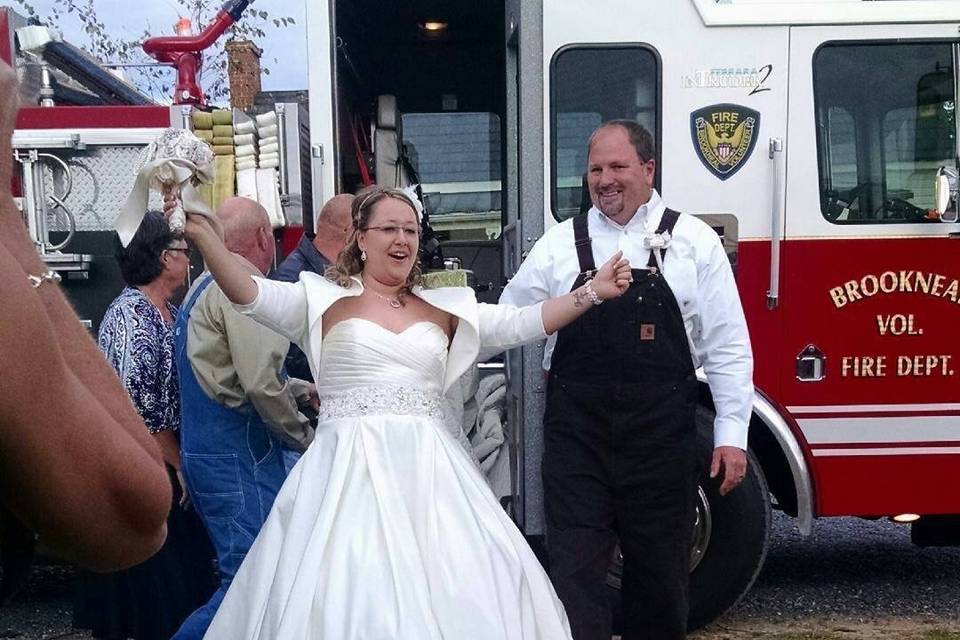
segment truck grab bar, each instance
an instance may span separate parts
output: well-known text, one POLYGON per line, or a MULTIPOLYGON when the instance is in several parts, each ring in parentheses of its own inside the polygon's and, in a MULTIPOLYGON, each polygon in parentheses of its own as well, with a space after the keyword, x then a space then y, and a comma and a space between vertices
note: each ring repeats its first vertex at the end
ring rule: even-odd
POLYGON ((767 309, 772 311, 779 305, 779 284, 781 255, 780 251, 783 232, 783 197, 782 193, 783 181, 781 177, 783 170, 783 153, 784 147, 782 138, 770 138, 768 156, 772 161, 772 186, 770 280, 766 303, 767 309))
POLYGON ((279 192, 282 205, 288 205, 290 200, 289 191, 289 175, 287 151, 287 132, 286 107, 283 103, 275 105, 275 111, 277 116, 278 134, 278 149, 279 161, 278 165, 279 183, 279 192))
POLYGON ((33 149, 27 151, 19 150, 14 151, 15 158, 22 166, 21 180, 24 192, 24 210, 26 214, 28 230, 41 255, 62 250, 70 243, 76 232, 76 218, 65 202, 73 189, 73 176, 70 166, 61 158, 53 154, 39 152, 33 149), (59 243, 52 245, 49 241, 46 204, 47 200, 51 201, 54 207, 63 211, 69 225, 67 236, 59 243), (64 190, 62 194, 47 194, 43 184, 42 165, 42 158, 50 159, 61 166, 64 179, 64 190))
MULTIPOLYGON (((325 162, 323 144, 316 143, 311 145, 310 154, 311 191, 313 202, 322 202, 324 197, 323 186, 323 166, 325 162)), ((311 212, 313 223, 313 230, 315 231, 317 227, 316 212, 311 212)))
MULTIPOLYGON (((960 43, 955 42, 952 46, 952 58, 954 74, 954 104, 960 104, 956 101, 960 99, 960 87, 956 80, 957 76, 956 71, 960 62, 960 43)), ((960 119, 955 117, 955 139, 954 149, 955 153, 954 158, 955 162, 954 167, 960 170, 960 148, 957 147, 960 145, 960 137, 956 137, 960 134, 960 119)), ((960 210, 960 200, 955 205, 956 209, 960 210)))

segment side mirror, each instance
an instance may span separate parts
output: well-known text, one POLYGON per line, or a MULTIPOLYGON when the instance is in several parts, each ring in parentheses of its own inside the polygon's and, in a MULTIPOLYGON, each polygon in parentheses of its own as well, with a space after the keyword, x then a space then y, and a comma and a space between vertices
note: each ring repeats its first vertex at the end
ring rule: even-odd
POLYGON ((935 179, 935 191, 934 198, 935 208, 942 222, 957 222, 960 217, 957 200, 958 190, 958 170, 941 166, 937 171, 935 179))

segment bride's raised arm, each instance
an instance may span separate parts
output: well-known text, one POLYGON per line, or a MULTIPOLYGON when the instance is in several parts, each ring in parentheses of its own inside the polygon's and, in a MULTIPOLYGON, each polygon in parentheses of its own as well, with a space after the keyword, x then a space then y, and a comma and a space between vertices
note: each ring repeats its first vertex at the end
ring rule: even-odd
POLYGON ((188 212, 184 234, 201 252, 206 266, 225 295, 243 313, 297 344, 301 344, 304 338, 306 323, 306 295, 302 284, 273 281, 253 275, 226 246, 216 219, 188 212))
POLYGON ((258 289, 248 270, 244 268, 226 246, 222 237, 222 233, 215 218, 196 214, 188 214, 184 231, 184 235, 199 249, 206 265, 223 292, 231 302, 240 305, 249 305, 257 299, 258 289))

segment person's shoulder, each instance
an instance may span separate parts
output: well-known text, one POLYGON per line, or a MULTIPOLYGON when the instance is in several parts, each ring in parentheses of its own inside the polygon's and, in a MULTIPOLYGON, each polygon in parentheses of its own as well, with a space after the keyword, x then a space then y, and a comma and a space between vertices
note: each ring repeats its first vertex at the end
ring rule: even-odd
POLYGON ((469 287, 455 287, 451 286, 427 289, 417 288, 413 293, 432 306, 451 315, 459 317, 471 317, 475 315, 478 304, 475 291, 469 287))
POLYGON ((271 279, 288 282, 296 282, 301 272, 305 270, 307 266, 305 257, 298 246, 282 261, 271 275, 271 279))
POLYGON ((699 217, 695 215, 678 210, 679 215, 675 226, 673 235, 687 237, 691 241, 697 243, 705 242, 710 243, 719 242, 719 236, 713 228, 699 217))
POLYGON ((689 247, 690 254, 698 265, 704 266, 728 259, 720 236, 715 229, 706 222, 695 215, 681 212, 674 229, 673 239, 689 247))
POLYGON ((553 225, 546 229, 539 239, 536 242, 530 253, 534 257, 538 264, 541 264, 543 260, 551 260, 562 247, 572 247, 574 242, 573 221, 573 217, 553 225))
POLYGON ((152 304, 148 298, 140 291, 134 287, 127 286, 121 292, 110 304, 105 314, 102 322, 107 320, 108 318, 113 321, 122 321, 133 317, 144 316, 152 311, 152 304))
POLYGON ((299 279, 292 285, 298 285, 302 288, 308 304, 313 307, 326 308, 341 298, 352 295, 358 295, 362 288, 355 275, 351 280, 351 284, 348 288, 323 275, 306 270, 299 274, 299 279))
POLYGON ((561 241, 565 241, 573 236, 573 226, 576 216, 566 219, 550 226, 540 238, 548 242, 561 241))
POLYGON ((156 340, 165 333, 165 327, 158 313, 149 298, 138 289, 134 287, 126 287, 114 300, 108 308, 101 321, 98 333, 98 340, 106 339, 119 340, 130 343, 143 339, 156 340))
POLYGON ((298 274, 297 279, 292 282, 296 283, 300 283, 307 287, 316 288, 333 291, 345 291, 352 287, 345 287, 327 277, 323 274, 319 274, 309 270, 303 270, 298 274))

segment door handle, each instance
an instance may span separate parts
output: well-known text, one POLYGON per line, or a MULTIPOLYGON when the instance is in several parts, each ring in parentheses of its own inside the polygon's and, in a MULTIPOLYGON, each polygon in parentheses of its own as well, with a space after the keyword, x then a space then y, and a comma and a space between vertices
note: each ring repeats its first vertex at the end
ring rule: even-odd
POLYGON ((770 266, 770 279, 766 302, 768 310, 774 310, 779 305, 779 285, 781 240, 783 233, 783 198, 781 194, 783 183, 781 179, 783 172, 783 156, 784 144, 782 138, 769 138, 769 151, 768 156, 772 161, 771 249, 770 266))
POLYGON ((810 344, 796 356, 796 379, 802 382, 818 382, 822 380, 826 377, 826 357, 823 353, 816 345, 810 344))

